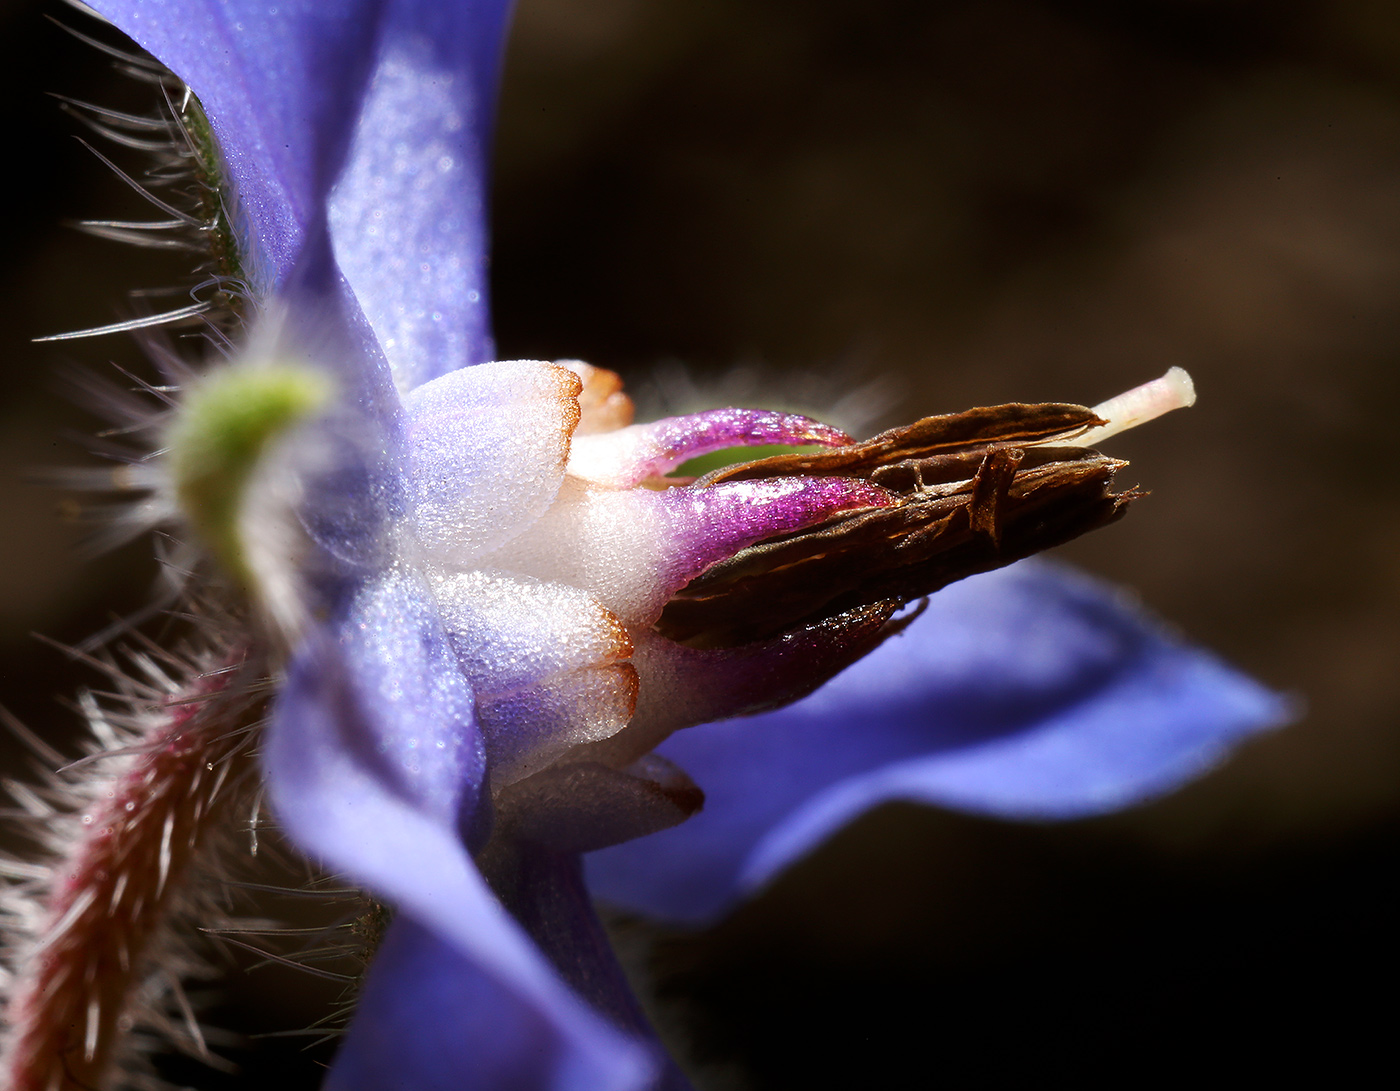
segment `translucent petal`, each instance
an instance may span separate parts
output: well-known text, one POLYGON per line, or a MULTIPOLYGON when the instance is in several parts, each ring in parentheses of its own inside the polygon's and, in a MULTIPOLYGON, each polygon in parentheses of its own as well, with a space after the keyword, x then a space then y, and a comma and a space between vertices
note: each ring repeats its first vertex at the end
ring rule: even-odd
POLYGON ((497 0, 455 0, 451 2, 387 2, 379 29, 380 51, 363 101, 345 170, 330 197, 329 218, 335 254, 380 341, 401 390, 409 390, 428 379, 495 357, 489 322, 486 209, 487 165, 508 3, 497 0))
POLYGON ((680 732, 660 749, 690 774, 708 798, 705 811, 675 829, 590 856, 589 879, 598 895, 632 909, 688 922, 708 919, 764 883, 862 812, 891 800, 912 800, 990 815, 1038 819, 1063 819, 1115 810, 1168 791, 1216 765, 1239 739, 1287 720, 1290 705, 1205 652, 1183 643, 1113 590, 1056 566, 1026 563, 956 583, 932 598, 926 615, 810 697, 779 711, 680 732))
POLYGON ((307 808, 305 797, 278 791, 290 779, 314 776, 293 768, 289 759, 277 760, 294 746, 323 775, 334 764, 354 780, 370 776, 416 811, 447 828, 471 828, 485 771, 483 747, 474 711, 474 696, 460 671, 426 585, 415 572, 391 569, 348 596, 345 612, 330 631, 316 630, 292 671, 270 743, 268 769, 276 799, 282 800, 293 815, 307 808), (323 696, 326 707, 301 711, 320 728, 316 734, 285 711, 284 705, 305 706, 311 691, 323 696), (334 756, 314 750, 313 744, 337 751, 334 756), (320 669, 326 677, 312 677, 320 669))
POLYGON ((495 788, 535 771, 571 747, 610 736, 626 725, 637 700, 637 674, 630 664, 621 663, 633 653, 632 640, 620 621, 591 595, 570 586, 499 573, 476 571, 440 576, 434 588, 461 668, 475 691, 495 788))
POLYGON ((335 256, 378 337, 401 390, 455 369, 492 358, 487 291, 486 169, 508 1, 481 0, 429 3, 418 0, 282 0, 277 4, 240 0, 100 0, 94 5, 186 82, 205 106, 227 165, 251 274, 262 296, 287 278, 307 236, 329 226, 335 256))
POLYGON ((433 584, 443 620, 458 653, 458 660, 477 694, 511 691, 566 671, 628 659, 633 649, 631 638, 618 619, 589 593, 567 585, 503 573, 479 571, 438 575, 433 584))
POLYGON ((264 755, 275 814, 300 846, 397 907, 401 926, 371 972, 364 1007, 347 1037, 331 1086, 360 1089, 456 1087, 472 1072, 527 1088, 638 1088, 647 1086, 653 1068, 649 1050, 611 1027, 574 995, 491 892, 469 855, 463 835, 479 783, 480 761, 460 765, 454 789, 440 741, 474 736, 469 693, 431 616, 418 615, 413 587, 401 585, 369 590, 360 597, 382 610, 357 611, 333 634, 317 632, 297 657, 276 707, 264 755), (380 632, 375 621, 396 614, 391 635, 380 632))
POLYGON ((502 362, 454 372, 417 388, 403 400, 407 423, 408 475, 417 541, 438 562, 467 568, 474 559, 506 543, 536 521, 554 501, 563 479, 571 432, 578 419, 579 378, 566 369, 536 362, 502 362))
POLYGON ((253 0, 98 0, 94 6, 186 82, 201 100, 215 132, 237 196, 237 212, 245 224, 261 288, 270 289, 288 274, 309 228, 323 217, 323 199, 340 172, 379 45, 378 28, 383 0, 348 0, 332 4, 310 0, 285 0, 275 5, 253 0))
POLYGON ((637 673, 629 663, 587 668, 556 676, 512 693, 484 696, 479 705, 494 787, 501 787, 538 770, 573 747, 608 738, 623 729, 635 709, 638 687, 637 673))
POLYGON ((401 1088, 416 1091, 456 1091, 468 1087, 519 1089, 523 1091, 621 1091, 650 1086, 641 1053, 599 1056, 567 1040, 539 1005, 490 974, 455 945, 405 915, 395 919, 375 957, 351 1026, 325 1084, 326 1091, 386 1091, 401 1088))

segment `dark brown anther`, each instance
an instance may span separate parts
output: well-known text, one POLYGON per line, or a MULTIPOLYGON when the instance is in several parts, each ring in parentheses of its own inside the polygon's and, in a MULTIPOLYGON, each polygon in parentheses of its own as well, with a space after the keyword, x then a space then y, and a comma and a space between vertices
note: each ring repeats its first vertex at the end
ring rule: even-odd
POLYGON ((897 506, 847 513, 813 529, 763 541, 710 568, 669 602, 656 628, 668 638, 699 647, 730 647, 772 637, 852 609, 880 602, 904 603, 927 595, 963 577, 1002 566, 1067 541, 1119 518, 1140 491, 1112 492, 1112 477, 1126 464, 1088 448, 1070 446, 1075 437, 1102 422, 1091 409, 1074 405, 1017 403, 925 419, 844 448, 763 459, 720 469, 700 483, 793 475, 861 477, 900 495, 897 506))
POLYGON ((968 505, 970 529, 989 538, 995 548, 1000 546, 1000 525, 1001 513, 1017 471, 1025 456, 1024 448, 995 448, 987 452, 973 479, 968 505))

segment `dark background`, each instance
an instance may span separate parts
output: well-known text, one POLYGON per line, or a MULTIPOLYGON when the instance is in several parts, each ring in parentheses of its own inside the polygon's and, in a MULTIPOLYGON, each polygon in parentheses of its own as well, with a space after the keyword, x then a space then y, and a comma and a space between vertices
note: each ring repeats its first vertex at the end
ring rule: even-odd
MULTIPOLYGON (((714 1087, 780 1088, 816 1082, 968 1084, 1014 1073, 1139 1083, 1143 1071, 1204 1072, 1218 1050, 1252 1076, 1314 1055, 1338 1070, 1372 1050, 1382 1010, 1364 992, 1394 973, 1395 870, 1400 788, 1400 508, 1391 460, 1400 353, 1400 14, 1390 0, 987 0, 522 0, 507 67, 497 169, 495 294, 502 357, 580 357, 622 371, 647 405, 671 410, 738 400, 795 405, 867 431, 900 418, 1008 400, 1097 401, 1180 363, 1194 373, 1202 403, 1114 444, 1152 495, 1124 522, 1059 554, 1131 588, 1195 639, 1307 704, 1301 723, 1246 747, 1226 768, 1170 799, 1112 818, 1060 826, 1009 825, 896 806, 869 817, 717 930, 688 938, 619 922, 629 959, 657 970, 660 1019, 714 1087)), ((61 496, 24 483, 27 468, 78 462, 89 419, 65 399, 59 365, 137 359, 122 339, 32 346, 30 337, 119 318, 125 289, 174 283, 178 265, 63 229, 63 219, 137 214, 131 198, 71 138, 78 128, 42 91, 137 107, 146 103, 100 56, 42 20, 57 5, 0 4, 7 193, 0 303, 6 389, 1 405, 0 702, 40 730, 63 733, 72 720, 54 698, 89 679, 28 634, 75 640, 143 600, 150 573, 144 545, 83 562, 61 496)), ((285 983, 261 973, 238 981, 228 1021, 268 1027, 295 1021, 285 983)), ((305 1084, 314 1062, 269 1048, 246 1070, 305 1084)))

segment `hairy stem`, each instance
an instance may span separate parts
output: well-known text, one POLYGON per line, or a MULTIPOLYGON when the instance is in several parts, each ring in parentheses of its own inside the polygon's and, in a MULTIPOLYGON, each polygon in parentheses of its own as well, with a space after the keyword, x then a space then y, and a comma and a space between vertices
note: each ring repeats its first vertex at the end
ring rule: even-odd
POLYGON ((7 1047, 0 1068, 0 1084, 15 1091, 90 1091, 105 1086, 122 1054, 123 1039, 138 1021, 153 977, 170 976, 151 964, 160 953, 163 928, 182 898, 181 886, 192 864, 234 802, 246 794, 252 762, 250 733, 262 707, 252 667, 241 653, 214 671, 197 675, 177 694, 162 701, 134 753, 105 759, 121 765, 75 821, 77 833, 68 851, 53 865, 41 925, 16 969, 7 1010, 7 1047))

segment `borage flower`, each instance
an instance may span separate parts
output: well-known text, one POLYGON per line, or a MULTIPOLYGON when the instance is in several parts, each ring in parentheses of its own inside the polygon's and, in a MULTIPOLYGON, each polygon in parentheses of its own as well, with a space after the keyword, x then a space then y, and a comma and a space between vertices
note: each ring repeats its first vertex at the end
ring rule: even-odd
MULTIPOLYGON (((1190 400, 1189 380, 1176 373, 1102 406, 1012 405, 931 418, 860 443, 807 417, 733 408, 635 426, 615 375, 579 363, 489 362, 483 170, 506 6, 495 0, 259 0, 107 0, 97 6, 183 80, 204 106, 222 155, 223 192, 258 312, 235 358, 191 386, 171 428, 164 491, 222 566, 224 584, 256 605, 247 642, 281 679, 261 755, 273 811, 297 847, 393 907, 328 1084, 334 1088, 644 1087, 685 1083, 655 1045, 591 907, 591 895, 675 920, 708 920, 866 809, 895 798, 995 815, 1056 819, 1113 810, 1167 790, 1214 764, 1232 740, 1281 720, 1282 703, 1086 578, 1036 562, 990 571, 1115 519, 1134 495, 1110 490, 1119 463, 1091 448, 1114 431, 1190 400), (695 481, 667 476, 689 458, 715 450, 776 442, 808 450, 731 466, 695 481)), ((106 1024, 92 1014, 76 1050, 95 1066, 106 1024)), ((62 934, 94 901, 70 890, 53 929, 62 934)), ((171 860, 169 823, 154 871, 163 889, 171 860)))

